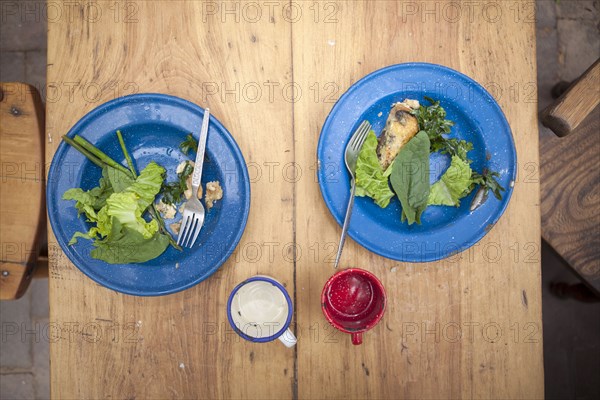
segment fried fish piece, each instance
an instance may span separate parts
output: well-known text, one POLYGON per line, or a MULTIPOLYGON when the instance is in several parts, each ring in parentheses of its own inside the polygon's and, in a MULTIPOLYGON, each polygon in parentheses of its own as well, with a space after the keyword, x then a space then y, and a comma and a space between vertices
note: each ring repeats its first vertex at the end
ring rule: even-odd
POLYGON ((406 143, 419 132, 419 128, 417 118, 410 112, 419 106, 417 101, 408 99, 403 102, 394 104, 389 114, 384 128, 378 140, 378 144, 376 151, 382 169, 386 170, 398 154, 402 146, 406 143))

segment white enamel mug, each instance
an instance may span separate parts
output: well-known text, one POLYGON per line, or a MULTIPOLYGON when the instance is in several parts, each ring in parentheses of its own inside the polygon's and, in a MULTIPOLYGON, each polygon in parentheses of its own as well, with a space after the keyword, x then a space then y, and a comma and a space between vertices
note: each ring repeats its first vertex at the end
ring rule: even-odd
POLYGON ((293 347, 298 341, 289 328, 293 312, 292 302, 289 295, 283 285, 273 278, 266 276, 257 275, 242 282, 234 288, 229 297, 227 305, 227 313, 229 322, 232 327, 242 338, 254 342, 262 343, 278 339, 288 347, 293 347))

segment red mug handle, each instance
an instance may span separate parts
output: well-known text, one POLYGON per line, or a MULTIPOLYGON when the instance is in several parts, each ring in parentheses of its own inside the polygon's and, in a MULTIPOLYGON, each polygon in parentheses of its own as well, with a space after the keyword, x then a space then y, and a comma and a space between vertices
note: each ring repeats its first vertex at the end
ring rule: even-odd
POLYGON ((351 336, 353 345, 358 345, 362 344, 362 332, 358 332, 356 333, 352 333, 351 336))

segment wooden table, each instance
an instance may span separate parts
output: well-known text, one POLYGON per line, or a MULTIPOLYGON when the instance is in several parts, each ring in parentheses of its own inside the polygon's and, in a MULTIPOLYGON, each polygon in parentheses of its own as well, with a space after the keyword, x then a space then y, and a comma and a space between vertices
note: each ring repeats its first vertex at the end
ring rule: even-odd
POLYGON ((51 159, 63 134, 87 112, 109 99, 136 92, 170 93, 209 108, 234 136, 248 163, 252 184, 252 207, 246 231, 234 255, 212 278, 182 293, 154 299, 126 296, 96 285, 67 260, 50 232, 51 392, 56 398, 543 398, 540 268, 540 231, 534 2, 391 2, 381 1, 215 2, 149 1, 49 4, 49 23, 47 110, 47 160, 51 159), (379 275, 389 294, 389 306, 382 322, 365 336, 364 345, 352 347, 349 337, 330 329, 320 310, 320 291, 333 270, 331 266, 340 231, 324 204, 315 178, 316 146, 322 124, 336 99, 357 79, 383 66, 410 61, 439 63, 461 71, 483 84, 498 100, 512 128, 519 158, 518 177, 508 210, 478 246, 449 259, 429 264, 398 263, 376 256, 348 240, 342 261, 343 266, 360 266, 379 275), (276 342, 260 345, 242 341, 228 326, 225 310, 227 296, 236 283, 257 273, 272 275, 287 286, 296 306, 293 325, 300 342, 290 350, 276 342))

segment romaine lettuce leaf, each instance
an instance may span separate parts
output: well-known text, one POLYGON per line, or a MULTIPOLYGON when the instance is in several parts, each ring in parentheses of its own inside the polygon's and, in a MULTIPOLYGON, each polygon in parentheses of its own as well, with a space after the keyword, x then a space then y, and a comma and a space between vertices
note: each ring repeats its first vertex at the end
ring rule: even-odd
POLYGON ((75 188, 67 190, 63 195, 63 199, 68 200, 76 200, 76 205, 75 206, 79 213, 85 213, 88 222, 96 222, 97 218, 97 211, 101 209, 106 204, 106 200, 114 191, 108 176, 108 170, 104 167, 102 175, 99 181, 99 186, 87 191, 85 191, 80 188, 75 188))
POLYGON ((472 171, 469 164, 463 160, 460 156, 456 155, 451 158, 451 164, 441 178, 431 186, 428 202, 429 205, 439 205, 454 206, 458 207, 460 204, 460 199, 464 197, 470 193, 472 171))
POLYGON ((103 234, 108 234, 111 230, 111 225, 115 218, 125 227, 138 232, 145 238, 150 238, 154 233, 158 231, 158 222, 154 219, 147 223, 142 217, 142 213, 145 209, 139 207, 140 198, 137 197, 135 193, 125 191, 120 193, 115 193, 108 198, 106 209, 107 218, 103 221, 99 220, 97 226, 99 231, 103 234))
POLYGON ((96 259, 99 259, 112 264, 141 263, 156 258, 165 251, 169 244, 169 238, 165 235, 156 232, 150 238, 146 238, 137 231, 128 228, 121 225, 119 221, 115 219, 110 234, 101 240, 98 240, 93 244, 97 247, 91 251, 91 256, 96 259))
POLYGON ((383 208, 387 207, 391 199, 394 195, 389 186, 388 179, 388 175, 382 169, 376 153, 377 139, 375 132, 371 130, 367 136, 358 157, 355 173, 356 179, 356 196, 367 196, 373 198, 376 204, 383 208))
POLYGON ((155 197, 159 192, 163 182, 165 172, 164 168, 154 162, 150 162, 140 173, 136 180, 123 190, 124 193, 132 193, 136 195, 138 199, 138 207, 144 211, 149 205, 153 203, 155 197))
POLYGON ((129 176, 125 173, 119 170, 112 168, 107 168, 107 176, 114 191, 115 192, 120 192, 124 190, 133 184, 134 180, 129 176))
POLYGON ((79 189, 71 189, 63 194, 64 199, 77 201, 76 208, 88 216, 88 221, 97 224, 87 232, 75 232, 69 244, 77 243, 77 238, 86 238, 94 240, 94 244, 97 248, 91 252, 92 257, 112 263, 120 263, 141 262, 149 260, 158 256, 165 250, 169 243, 169 238, 159 233, 159 226, 155 218, 148 223, 142 216, 148 207, 152 204, 162 185, 165 171, 162 167, 152 161, 140 174, 135 181, 122 172, 117 173, 113 170, 105 170, 99 187, 86 192, 79 189), (101 205, 100 209, 96 208, 101 205))

